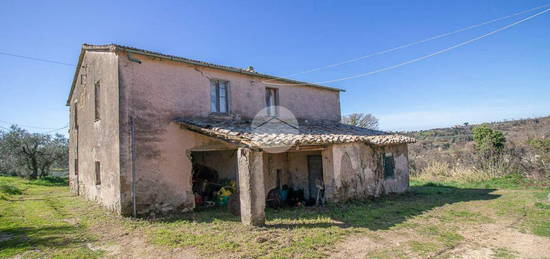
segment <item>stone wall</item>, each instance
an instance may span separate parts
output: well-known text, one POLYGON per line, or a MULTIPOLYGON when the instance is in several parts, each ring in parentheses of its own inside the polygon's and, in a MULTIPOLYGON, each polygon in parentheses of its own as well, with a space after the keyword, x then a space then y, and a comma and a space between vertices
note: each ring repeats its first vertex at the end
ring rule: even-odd
POLYGON ((328 149, 323 152, 325 171, 325 182, 327 195, 327 199, 334 202, 350 200, 351 199, 364 199, 370 197, 377 197, 383 194, 405 192, 409 186, 409 176, 407 150, 407 145, 405 144, 380 147, 374 147, 361 143, 353 143, 351 144, 343 144, 331 145, 328 149), (383 156, 384 153, 393 153, 395 164, 395 177, 384 179, 383 156))

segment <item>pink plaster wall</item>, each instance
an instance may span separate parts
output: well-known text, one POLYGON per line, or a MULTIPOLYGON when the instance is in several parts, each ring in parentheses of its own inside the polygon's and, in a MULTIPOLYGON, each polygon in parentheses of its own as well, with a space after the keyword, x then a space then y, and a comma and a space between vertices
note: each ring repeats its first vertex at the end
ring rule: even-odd
MULTIPOLYGON (((131 192, 132 181, 136 182, 136 205, 139 214, 161 211, 186 210, 195 207, 191 188, 192 168, 187 152, 193 150, 232 150, 237 148, 221 141, 185 130, 171 122, 174 118, 183 116, 204 117, 210 115, 210 79, 220 79, 229 81, 230 90, 229 94, 230 110, 232 114, 238 114, 243 118, 252 118, 259 111, 265 107, 265 87, 258 78, 240 74, 209 69, 141 55, 131 55, 140 60, 142 64, 129 61, 125 53, 118 52, 120 92, 121 186, 122 214, 130 214, 132 209, 131 192), (135 127, 134 138, 130 135, 130 118, 134 118, 135 127), (131 151, 132 139, 134 139, 135 153, 133 157, 131 151), (134 165, 136 178, 132 179, 132 164, 134 165)), ((285 86, 280 88, 279 96, 280 104, 293 111, 298 118, 340 120, 339 92, 303 86, 295 87, 285 86)))
MULTIPOLYGON (((340 112, 339 92, 335 91, 305 86, 274 86, 263 84, 262 81, 266 79, 230 72, 195 66, 182 63, 139 55, 132 55, 132 57, 141 60, 141 64, 129 61, 124 53, 120 53, 120 73, 130 80, 131 87, 143 95, 138 97, 147 99, 147 107, 142 103, 134 103, 133 105, 141 109, 148 109, 152 112, 161 109, 170 113, 175 116, 208 116, 210 112, 210 79, 219 79, 229 81, 230 89, 229 93, 230 113, 238 114, 243 118, 253 118, 261 109, 265 108, 265 86, 279 88, 279 97, 280 105, 290 110, 297 118, 310 119, 340 120, 340 112)), ((278 81, 269 81, 275 83, 278 81)))
MULTIPOLYGON (((194 197, 192 191, 192 165, 189 155, 191 151, 225 150, 229 155, 237 146, 184 129, 172 121, 175 117, 188 116, 199 117, 210 116, 210 78, 230 81, 230 112, 250 119, 265 106, 265 86, 261 78, 189 65, 140 55, 132 55, 142 63, 131 62, 123 52, 87 52, 84 61, 90 65, 91 71, 86 86, 78 85, 71 100, 71 121, 74 115, 74 107, 78 108, 79 130, 70 129, 70 175, 71 189, 99 202, 112 210, 129 216, 133 210, 132 183, 135 183, 136 208, 139 214, 173 211, 184 211, 194 208, 194 197), (103 112, 101 121, 97 122, 93 119, 93 82, 102 81, 103 112), (103 170, 101 186, 94 185, 94 161, 101 161, 103 170), (79 156, 79 186, 76 178, 74 159, 79 156)), ((378 193, 371 184, 375 171, 380 169, 372 157, 380 152, 395 152, 397 178, 380 182, 384 192, 402 192, 408 188, 408 162, 406 145, 375 149, 360 143, 327 146, 323 151, 299 152, 263 155, 266 192, 276 184, 276 169, 284 170, 283 182, 307 190, 307 155, 315 153, 323 156, 324 181, 327 186, 327 199, 335 201, 351 198, 356 198, 378 193), (370 179, 361 179, 361 174, 370 179)), ((330 90, 301 86, 278 86, 280 104, 294 113, 297 118, 340 120, 339 92, 330 90)))

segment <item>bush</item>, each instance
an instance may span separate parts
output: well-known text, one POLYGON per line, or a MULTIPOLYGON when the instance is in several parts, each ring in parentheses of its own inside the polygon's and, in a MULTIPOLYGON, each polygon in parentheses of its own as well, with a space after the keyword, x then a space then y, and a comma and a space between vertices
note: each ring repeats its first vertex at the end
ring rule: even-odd
POLYGON ((35 185, 52 186, 67 186, 68 184, 68 180, 67 178, 48 176, 44 177, 43 177, 37 180, 32 181, 31 184, 35 185))
POLYGON ((419 172, 415 172, 412 176, 416 179, 422 181, 427 181, 446 182, 453 181, 465 183, 475 182, 488 180, 492 178, 497 176, 497 175, 488 171, 479 170, 474 168, 464 167, 456 167, 452 166, 445 162, 434 161, 430 161, 426 167, 419 172))
POLYGON ((21 190, 15 186, 8 184, 4 184, 0 185, 0 193, 11 195, 19 195, 23 193, 22 190, 21 190))

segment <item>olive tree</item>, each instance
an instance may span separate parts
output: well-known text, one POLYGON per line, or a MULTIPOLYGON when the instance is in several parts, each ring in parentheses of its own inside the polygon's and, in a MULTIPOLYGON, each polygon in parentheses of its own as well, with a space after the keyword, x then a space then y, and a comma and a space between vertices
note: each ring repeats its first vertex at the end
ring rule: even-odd
POLYGON ((63 135, 57 134, 54 136, 38 133, 30 133, 23 129, 13 125, 7 132, 2 132, 0 140, 0 164, 5 168, 0 168, 8 173, 14 173, 21 176, 26 176, 33 179, 49 175, 51 166, 57 163, 66 163, 68 152, 68 141, 63 135))

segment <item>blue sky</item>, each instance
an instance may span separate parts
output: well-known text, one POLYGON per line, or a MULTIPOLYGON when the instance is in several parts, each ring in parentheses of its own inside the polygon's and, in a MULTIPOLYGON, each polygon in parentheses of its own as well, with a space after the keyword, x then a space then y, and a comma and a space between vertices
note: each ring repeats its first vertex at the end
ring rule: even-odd
MULTIPOLYGON (((237 67, 253 65, 258 72, 277 75, 286 75, 365 55, 550 3, 536 0, 408 1, 215 1, 21 1, 4 0, 0 4, 0 51, 68 63, 76 63, 82 43, 100 44, 115 43, 237 67)), ((342 113, 363 112, 371 113, 379 118, 381 128, 387 130, 414 130, 450 126, 467 122, 472 123, 550 115, 550 12, 509 29, 449 52, 406 66, 366 77, 332 83, 327 85, 348 90, 341 95, 342 113)), ((0 126, 8 126, 5 121, 42 128, 58 128, 67 125, 68 113, 65 104, 75 67, 35 61, 0 54, 0 126)), ((410 60, 476 37, 538 12, 534 12, 391 53, 313 73, 297 75, 295 79, 317 82, 363 73, 410 60)), ((28 128, 38 133, 49 129, 28 128)))

